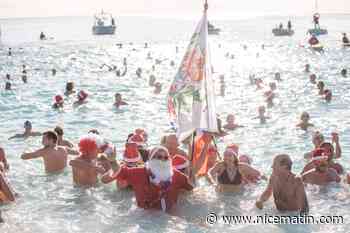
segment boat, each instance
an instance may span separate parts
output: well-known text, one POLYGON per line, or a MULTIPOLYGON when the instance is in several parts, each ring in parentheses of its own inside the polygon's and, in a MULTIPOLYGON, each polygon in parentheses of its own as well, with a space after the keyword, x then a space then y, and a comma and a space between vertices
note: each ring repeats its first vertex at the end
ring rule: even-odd
POLYGON ((350 43, 343 43, 343 47, 350 47, 350 43))
MULTIPOLYGON (((308 32, 309 34, 318 36, 321 35, 326 35, 328 34, 328 30, 320 27, 318 23, 318 28, 315 23, 314 28, 309 29, 308 32)), ((318 12, 318 0, 315 0, 315 8, 316 12, 318 12)), ((314 19, 316 17, 318 19, 320 18, 320 14, 318 13, 315 13, 313 16, 314 19)))
POLYGON ((211 35, 218 35, 221 30, 218 28, 217 28, 213 25, 208 22, 208 34, 211 35))
POLYGON ((92 31, 94 35, 113 35, 115 32, 116 27, 115 25, 115 21, 112 15, 108 13, 107 13, 102 10, 100 13, 96 14, 95 13, 94 20, 95 18, 94 24, 92 28, 92 31))
POLYGON ((290 36, 294 35, 294 30, 285 29, 281 28, 283 29, 279 28, 274 28, 272 31, 272 32, 274 35, 275 36, 290 36))

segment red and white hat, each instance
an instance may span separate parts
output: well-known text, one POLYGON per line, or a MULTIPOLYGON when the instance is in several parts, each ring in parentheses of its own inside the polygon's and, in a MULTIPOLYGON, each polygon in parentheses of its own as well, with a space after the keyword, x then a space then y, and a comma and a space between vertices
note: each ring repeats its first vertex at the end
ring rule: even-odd
POLYGON ((54 99, 55 99, 55 103, 60 104, 64 102, 64 100, 62 96, 60 95, 56 95, 54 99))
POLYGON ((123 157, 124 157, 123 159, 124 161, 129 163, 133 163, 137 162, 141 160, 141 158, 140 154, 138 150, 138 145, 136 143, 132 143, 129 142, 125 144, 125 149, 123 157))
POLYGON ((312 153, 312 161, 316 163, 319 162, 326 161, 328 160, 328 156, 325 154, 325 150, 321 148, 319 148, 315 149, 312 153))
POLYGON ((178 170, 184 169, 188 167, 190 165, 189 160, 185 157, 181 155, 177 154, 172 157, 172 166, 178 170))
POLYGON ((82 91, 79 91, 78 96, 79 99, 81 100, 85 100, 88 96, 88 95, 84 90, 80 90, 82 91))

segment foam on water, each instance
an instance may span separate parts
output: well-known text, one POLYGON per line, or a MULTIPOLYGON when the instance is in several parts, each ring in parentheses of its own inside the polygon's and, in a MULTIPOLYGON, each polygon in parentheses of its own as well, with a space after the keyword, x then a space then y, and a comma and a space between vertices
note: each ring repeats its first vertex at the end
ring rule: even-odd
MULTIPOLYGON (((127 135, 135 128, 142 127, 148 131, 151 145, 158 143, 163 132, 169 129, 165 95, 177 69, 170 66, 171 59, 178 65, 182 57, 195 23, 186 21, 159 23, 159 19, 132 19, 130 23, 122 26, 115 37, 91 37, 82 26, 75 31, 72 26, 88 24, 82 19, 77 23, 73 21, 65 33, 64 27, 71 19, 38 19, 34 20, 3 20, 3 35, 8 27, 10 35, 4 38, 5 45, 0 48, 0 73, 3 78, 7 72, 11 74, 14 91, 4 91, 2 82, 0 92, 0 145, 4 147, 11 165, 9 179, 20 196, 15 204, 0 207, 7 222, 1 226, 1 232, 207 232, 320 232, 349 232, 350 228, 350 203, 349 185, 335 185, 325 189, 308 186, 307 191, 312 215, 344 215, 345 225, 265 225, 244 225, 230 226, 221 224, 211 227, 205 224, 205 216, 210 212, 231 215, 248 215, 279 214, 270 200, 263 211, 257 210, 253 204, 267 185, 264 181, 237 194, 218 194, 204 182, 196 192, 181 198, 173 216, 165 215, 156 211, 145 211, 137 208, 132 193, 116 190, 115 183, 85 190, 73 187, 70 167, 62 175, 45 175, 41 160, 20 161, 21 152, 34 150, 40 146, 41 138, 7 141, 8 137, 20 131, 25 120, 32 120, 34 129, 43 131, 60 125, 64 127, 66 137, 75 142, 91 128, 97 128, 121 150, 127 135), (73 109, 74 96, 67 98, 63 113, 51 110, 54 95, 63 93, 66 81, 75 81, 77 91, 83 89, 90 93, 89 104, 73 109), (121 65, 124 57, 128 59, 128 75, 118 78, 115 74, 99 68, 103 63, 121 65), (44 42, 34 42, 33 31, 40 31, 40 25, 51 25, 50 30, 55 32, 55 40, 44 42), (152 88, 148 87, 148 77, 152 73, 164 84, 161 95, 155 96, 152 88), (112 107, 114 92, 120 92, 129 104, 118 110, 112 107), (21 64, 26 64, 28 71, 28 84, 21 84, 21 64), (165 60, 157 66, 155 72, 150 71, 154 61, 146 58, 149 51, 154 58, 165 60), (135 41, 134 45, 125 45, 123 49, 118 49, 114 44, 120 41, 135 41), (6 56, 9 43, 14 48, 12 58, 6 56), (137 78, 135 72, 138 67, 143 67, 142 78, 137 78), (150 49, 144 49, 141 41, 150 41, 150 49), (52 77, 50 71, 53 67, 57 69, 57 75, 52 77), (175 53, 176 44, 180 49, 179 53, 175 53), (141 29, 136 34, 134 25, 141 29), (26 32, 20 40, 20 31, 26 32)), ((225 74, 226 92, 225 97, 217 96, 217 108, 223 119, 229 113, 233 112, 238 122, 244 126, 219 143, 221 150, 225 141, 233 140, 241 146, 240 151, 253 156, 253 165, 267 174, 271 173, 271 162, 274 155, 284 152, 290 154, 294 162, 293 171, 299 173, 304 165, 303 154, 312 149, 310 132, 296 131, 295 126, 302 111, 308 111, 316 128, 324 132, 328 141, 333 130, 339 132, 343 151, 342 163, 349 172, 350 131, 349 126, 350 81, 340 76, 340 70, 348 66, 350 50, 341 48, 338 39, 342 30, 346 31, 347 23, 329 18, 323 19, 331 34, 321 39, 327 50, 324 54, 314 53, 303 47, 306 29, 309 25, 309 19, 295 18, 297 34, 292 38, 272 38, 270 29, 283 18, 215 22, 223 31, 222 35, 211 38, 212 63, 216 72, 214 77, 219 86, 219 74, 225 74), (281 72, 282 82, 278 83, 277 96, 274 107, 267 110, 270 117, 266 125, 260 125, 258 121, 253 119, 257 114, 257 106, 263 104, 262 92, 249 85, 248 74, 255 74, 267 83, 272 80, 274 72, 281 72), (327 105, 318 95, 315 86, 309 84, 307 75, 302 71, 305 63, 310 63, 313 71, 333 92, 333 102, 327 105), (228 59, 223 55, 228 52, 234 54, 236 59, 228 59), (248 44, 248 50, 243 50, 241 44, 248 44), (263 42, 266 46, 265 50, 260 50, 263 42)))

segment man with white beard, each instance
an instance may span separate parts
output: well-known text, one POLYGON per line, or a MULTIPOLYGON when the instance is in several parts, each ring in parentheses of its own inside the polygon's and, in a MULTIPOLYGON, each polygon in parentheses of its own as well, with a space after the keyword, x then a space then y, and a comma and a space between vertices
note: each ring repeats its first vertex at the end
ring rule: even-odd
MULTIPOLYGON (((193 175, 189 178, 172 167, 171 159, 168 150, 162 146, 155 146, 150 153, 150 158, 148 162, 146 162, 145 167, 140 167, 130 168, 125 166, 117 168, 113 175, 112 169, 102 176, 102 183, 109 183, 113 181, 122 179, 127 181, 132 187, 136 198, 137 204, 140 208, 149 209, 160 209, 164 211, 169 211, 173 205, 175 205, 177 201, 179 192, 182 190, 186 190, 191 191, 193 188, 194 177, 193 175)), ((193 171, 192 174, 197 173, 193 171)))

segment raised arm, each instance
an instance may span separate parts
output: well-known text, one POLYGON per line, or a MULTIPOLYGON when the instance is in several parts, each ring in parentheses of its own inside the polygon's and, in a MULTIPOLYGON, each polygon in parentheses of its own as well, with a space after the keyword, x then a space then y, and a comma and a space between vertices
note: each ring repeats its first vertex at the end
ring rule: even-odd
POLYGON ((332 136, 332 140, 334 144, 335 142, 335 158, 340 158, 342 153, 341 147, 339 142, 339 138, 338 134, 333 134, 332 136))
POLYGON ((104 183, 109 183, 113 181, 113 179, 114 181, 116 176, 121 170, 121 168, 118 162, 116 162, 116 169, 113 173, 113 171, 114 170, 110 169, 101 177, 101 181, 104 183))
POLYGON ((304 187, 304 185, 301 178, 299 176, 297 179, 297 180, 296 201, 298 206, 298 210, 300 211, 300 214, 306 214, 310 211, 309 210, 308 202, 306 194, 304 187))
POLYGON ((9 138, 7 139, 9 140, 17 138, 22 138, 25 136, 22 134, 14 134, 16 135, 12 136, 9 138))
POLYGON ((21 159, 26 160, 38 158, 43 156, 44 154, 44 149, 40 149, 34 152, 28 153, 24 153, 21 155, 21 159))
POLYGON ((218 164, 217 162, 214 166, 214 167, 211 168, 208 173, 209 182, 212 184, 216 184, 216 178, 218 173, 221 168, 222 167, 220 161, 218 164))

